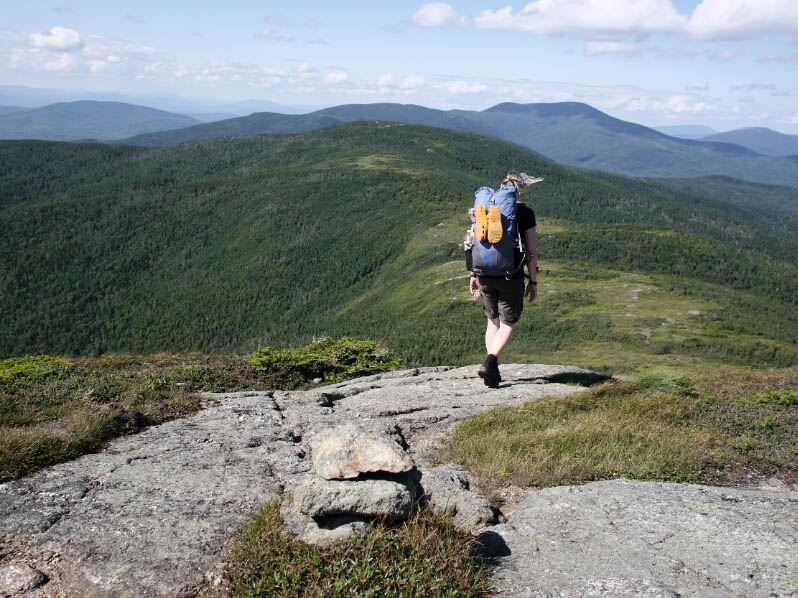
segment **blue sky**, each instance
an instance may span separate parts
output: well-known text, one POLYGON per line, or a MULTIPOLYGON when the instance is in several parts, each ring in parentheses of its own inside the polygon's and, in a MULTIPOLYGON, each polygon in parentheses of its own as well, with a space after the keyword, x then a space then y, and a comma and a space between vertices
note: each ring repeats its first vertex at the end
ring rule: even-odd
POLYGON ((619 118, 653 126, 673 124, 705 124, 722 131, 745 126, 765 126, 788 133, 798 133, 798 0, 540 0, 512 3, 490 0, 333 2, 302 0, 287 2, 227 1, 53 1, 29 0, 4 6, 0 14, 0 84, 77 89, 109 93, 167 93, 216 103, 252 99, 291 105, 324 106, 346 103, 395 102, 414 103, 436 108, 484 109, 502 101, 527 102, 582 101, 619 118))

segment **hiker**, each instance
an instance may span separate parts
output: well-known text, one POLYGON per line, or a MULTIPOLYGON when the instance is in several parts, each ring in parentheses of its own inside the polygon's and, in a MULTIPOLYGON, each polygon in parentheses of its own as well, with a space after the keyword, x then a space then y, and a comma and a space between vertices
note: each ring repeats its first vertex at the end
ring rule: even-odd
POLYGON ((498 357, 509 341, 522 312, 524 295, 532 304, 537 294, 536 221, 534 211, 528 206, 518 201, 525 187, 544 180, 512 171, 507 173, 497 191, 485 186, 476 192, 475 208, 470 211, 474 225, 465 239, 467 269, 471 270, 470 291, 475 298, 481 297, 487 320, 485 339, 487 357, 477 371, 487 387, 497 388, 501 380, 498 364, 498 357), (529 283, 524 284, 524 263, 529 270, 529 283))

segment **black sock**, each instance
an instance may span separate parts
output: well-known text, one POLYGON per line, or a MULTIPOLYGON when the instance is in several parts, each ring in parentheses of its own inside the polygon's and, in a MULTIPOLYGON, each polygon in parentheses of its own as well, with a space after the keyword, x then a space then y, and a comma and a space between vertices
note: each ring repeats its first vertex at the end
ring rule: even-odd
POLYGON ((493 354, 488 354, 486 361, 486 365, 487 364, 491 366, 497 366, 498 364, 497 356, 493 354))

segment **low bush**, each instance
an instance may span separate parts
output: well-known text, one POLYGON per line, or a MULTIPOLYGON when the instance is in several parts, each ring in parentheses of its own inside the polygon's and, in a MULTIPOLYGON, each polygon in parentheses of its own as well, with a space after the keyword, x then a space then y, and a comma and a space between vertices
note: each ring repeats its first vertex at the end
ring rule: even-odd
POLYGON ((252 366, 259 371, 268 371, 274 375, 294 379, 311 380, 317 378, 321 378, 328 382, 336 382, 346 379, 398 368, 399 360, 391 355, 386 347, 370 341, 357 341, 347 337, 337 339, 323 338, 306 346, 291 349, 279 350, 261 346, 251 357, 252 366))
POLYGON ((378 524, 372 531, 328 548, 320 548, 303 543, 284 530, 278 501, 267 504, 243 527, 226 559, 227 575, 235 598, 337 598, 341 596, 360 597, 453 597, 462 598, 488 596, 489 585, 484 569, 474 550, 476 544, 467 533, 457 529, 448 518, 423 512, 398 525, 378 524))

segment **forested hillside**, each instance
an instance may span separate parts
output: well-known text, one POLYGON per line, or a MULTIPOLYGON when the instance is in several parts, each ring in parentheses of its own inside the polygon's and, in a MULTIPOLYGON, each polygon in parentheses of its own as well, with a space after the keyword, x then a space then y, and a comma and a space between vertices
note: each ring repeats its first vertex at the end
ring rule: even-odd
POLYGON ((357 104, 335 106, 304 115, 257 113, 249 116, 174 130, 138 135, 123 142, 143 146, 162 146, 223 136, 272 133, 301 133, 351 121, 376 120, 418 124, 478 133, 512 142, 564 164, 634 176, 655 177, 693 177, 711 175, 723 175, 760 183, 798 186, 798 171, 790 158, 761 155, 740 145, 683 139, 668 136, 653 129, 612 117, 586 104, 575 102, 524 104, 504 103, 482 111, 453 110, 443 111, 420 106, 391 103, 357 104))
POLYGON ((623 351, 646 352, 655 360, 715 359, 764 365, 798 364, 796 309, 798 302, 798 235, 774 228, 765 214, 644 181, 562 167, 514 145, 468 133, 389 123, 360 122, 300 135, 221 138, 167 149, 23 141, 0 143, 0 224, 7 233, 0 238, 0 294, 3 306, 0 328, 0 357, 37 353, 87 354, 124 351, 171 351, 242 352, 263 344, 285 347, 325 335, 366 337, 388 343, 408 364, 469 363, 479 358, 484 317, 467 293, 461 243, 475 187, 496 184, 510 167, 546 178, 523 195, 539 215, 540 300, 528 311, 513 350, 519 359, 559 358, 607 368, 628 361, 623 351))
POLYGON ((652 182, 660 183, 678 190, 692 193, 704 197, 709 197, 747 209, 754 218, 763 216, 769 220, 773 226, 784 227, 798 234, 798 189, 791 187, 750 183, 729 177, 713 176, 682 179, 656 179, 652 182))

